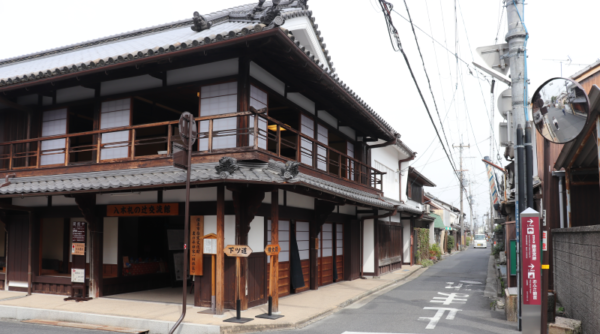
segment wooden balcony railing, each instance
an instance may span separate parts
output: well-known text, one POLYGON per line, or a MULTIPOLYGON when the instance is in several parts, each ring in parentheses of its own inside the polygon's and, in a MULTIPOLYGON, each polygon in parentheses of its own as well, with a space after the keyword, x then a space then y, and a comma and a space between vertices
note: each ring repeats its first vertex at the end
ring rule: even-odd
MULTIPOLYGON (((222 154, 239 151, 256 150, 281 159, 300 161, 305 166, 330 175, 369 187, 381 190, 383 173, 346 154, 324 144, 279 121, 265 115, 256 115, 252 111, 195 118, 199 125, 198 141, 195 145, 194 155, 222 154)), ((0 171, 11 171, 61 166, 70 166, 167 157, 171 155, 173 143, 180 143, 177 120, 164 122, 123 127, 0 143, 0 171)))

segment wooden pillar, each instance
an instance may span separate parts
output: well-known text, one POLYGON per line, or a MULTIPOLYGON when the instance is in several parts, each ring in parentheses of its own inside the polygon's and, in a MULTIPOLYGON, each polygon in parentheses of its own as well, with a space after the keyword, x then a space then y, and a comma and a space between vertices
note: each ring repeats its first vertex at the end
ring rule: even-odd
POLYGON ((217 188, 217 247, 216 280, 216 314, 220 315, 224 314, 224 301, 225 286, 224 257, 225 257, 224 250, 224 222, 225 192, 224 185, 220 184, 217 188))
POLYGON ((28 241, 28 273, 27 277, 28 281, 28 289, 27 294, 31 296, 32 290, 32 271, 34 251, 33 250, 33 235, 34 221, 35 217, 34 213, 30 211, 29 214, 29 218, 28 241))
POLYGON ((91 252, 90 257, 91 261, 90 265, 91 273, 90 277, 91 279, 91 297, 98 298, 103 296, 103 234, 104 226, 102 217, 94 217, 94 222, 89 225, 90 226, 89 230, 91 234, 91 252))
MULTIPOLYGON (((90 266, 90 279, 89 294, 94 298, 101 296, 102 276, 102 245, 94 245, 98 243, 98 241, 94 239, 94 231, 97 231, 97 221, 103 219, 95 217, 96 198, 96 194, 79 194, 73 196, 78 207, 88 225, 88 230, 91 235, 91 247, 89 247, 91 252, 90 257, 91 261, 90 266), (100 248, 98 250, 94 250, 95 246, 100 248)), ((82 258, 85 264, 85 257, 82 258)))
POLYGON ((415 244, 414 235, 414 218, 411 218, 410 221, 410 265, 413 266, 414 264, 414 242, 415 244))
MULTIPOLYGON (((248 56, 241 56, 239 59, 238 88, 238 112, 249 111, 250 93, 250 61, 248 56)), ((244 147, 250 145, 249 140, 249 135, 245 130, 243 134, 238 136, 238 147, 244 147)), ((250 127, 249 116, 238 117, 238 129, 246 129, 250 127)))
MULTIPOLYGON (((236 244, 241 245, 248 245, 248 235, 250 228, 250 224, 263 201, 265 193, 264 190, 254 187, 251 188, 243 186, 240 187, 232 186, 227 188, 233 191, 233 203, 236 216, 236 244)), ((237 285, 239 286, 241 309, 248 310, 248 300, 246 290, 248 276, 247 272, 248 264, 248 258, 239 258, 240 266, 237 278, 237 285)))
MULTIPOLYGON (((269 292, 272 298, 272 312, 278 312, 278 299, 279 295, 278 291, 279 271, 278 255, 276 255, 271 257, 271 270, 269 279, 270 281, 269 292)), ((278 226, 279 214, 278 189, 271 192, 271 244, 278 244, 278 226)), ((295 233, 295 231, 291 231, 290 233, 295 233)))

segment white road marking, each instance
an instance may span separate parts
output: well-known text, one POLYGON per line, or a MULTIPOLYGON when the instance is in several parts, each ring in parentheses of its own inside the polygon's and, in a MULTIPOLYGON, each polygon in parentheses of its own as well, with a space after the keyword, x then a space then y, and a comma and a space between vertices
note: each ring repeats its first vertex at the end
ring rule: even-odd
POLYGON ((444 288, 449 289, 455 289, 455 291, 461 290, 459 289, 461 288, 463 284, 461 283, 459 283, 455 286, 453 286, 454 282, 446 282, 447 286, 444 288))
POLYGON ((343 334, 415 334, 413 333, 385 333, 367 332, 346 332, 348 331, 341 333, 343 334))
POLYGON ((444 305, 449 305, 454 303, 457 304, 465 304, 469 295, 465 294, 455 293, 451 293, 449 294, 438 292, 439 295, 445 296, 447 297, 435 297, 429 302, 434 303, 441 303, 444 305))
POLYGON ((460 281, 460 282, 468 284, 482 284, 481 282, 473 281, 460 281))
POLYGON ((458 311, 462 311, 461 309, 449 308, 426 307, 423 309, 428 310, 437 310, 436 314, 432 317, 419 317, 419 321, 429 320, 429 322, 426 328, 427 329, 435 329, 435 327, 446 311, 448 311, 448 315, 446 316, 446 320, 454 320, 455 316, 458 311))

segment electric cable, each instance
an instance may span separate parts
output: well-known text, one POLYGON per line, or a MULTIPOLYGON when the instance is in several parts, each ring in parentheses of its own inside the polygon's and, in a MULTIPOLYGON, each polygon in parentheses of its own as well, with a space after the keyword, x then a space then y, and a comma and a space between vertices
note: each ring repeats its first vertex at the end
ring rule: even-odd
POLYGON ((456 170, 456 166, 454 165, 449 153, 444 145, 443 141, 429 109, 413 71, 408 58, 402 46, 399 34, 392 21, 391 14, 391 10, 393 10, 392 4, 383 0, 379 0, 380 5, 385 18, 391 43, 394 50, 396 50, 393 43, 392 36, 396 39, 397 46, 397 51, 401 52, 408 68, 412 78, 432 124, 437 136, 452 167, 457 178, 458 178, 462 188, 468 193, 464 187, 456 170))

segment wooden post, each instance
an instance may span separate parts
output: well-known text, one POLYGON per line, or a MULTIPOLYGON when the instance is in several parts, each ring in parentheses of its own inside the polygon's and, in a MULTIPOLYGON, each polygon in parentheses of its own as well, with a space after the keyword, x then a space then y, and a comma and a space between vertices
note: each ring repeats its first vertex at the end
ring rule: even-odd
MULTIPOLYGON (((272 312, 279 312, 278 307, 278 299, 279 295, 278 290, 279 270, 278 255, 273 255, 275 256, 271 256, 270 263, 270 277, 269 292, 272 298, 272 312)), ((279 205, 278 198, 278 189, 271 192, 271 244, 278 244, 278 226, 279 214, 278 209, 279 205)), ((290 232, 295 234, 295 231, 290 232)))
POLYGON ((97 151, 96 158, 96 162, 99 163, 100 163, 101 159, 102 135, 103 134, 98 134, 97 136, 96 153, 97 151))
MULTIPOLYGON (((277 156, 281 157, 281 128, 278 124, 277 126, 277 135, 276 148, 276 152, 277 156)), ((301 161, 301 141, 299 146, 298 144, 298 147, 299 157, 298 161, 301 161)))
POLYGON ((34 221, 35 217, 34 213, 30 211, 29 214, 29 220, 28 243, 28 273, 27 277, 28 281, 27 295, 31 295, 32 293, 32 270, 33 248, 33 233, 34 221))
POLYGON ((90 266, 91 272, 90 279, 91 277, 91 292, 93 298, 97 298, 102 297, 103 283, 103 226, 103 217, 95 217, 94 221, 89 223, 91 235, 91 262, 90 266))
POLYGON ((169 155, 170 157, 172 150, 172 127, 174 127, 170 124, 166 127, 168 128, 167 141, 167 155, 169 155))
POLYGON ((71 139, 69 136, 68 138, 66 138, 65 156, 64 165, 66 166, 70 165, 69 164, 70 157, 69 154, 71 139))
POLYGON ((131 154, 131 160, 133 160, 135 156, 135 145, 136 131, 137 130, 133 129, 131 131, 131 146, 130 150, 131 154))
POLYGON ((217 258, 216 271, 216 309, 215 313, 218 315, 224 314, 224 295, 225 291, 224 260, 225 255, 224 252, 224 220, 225 192, 224 185, 220 184, 217 188, 217 253, 216 260, 217 258))
POLYGON ((253 146, 254 144, 254 149, 256 150, 258 149, 259 137, 258 139, 259 133, 259 128, 258 130, 259 122, 259 115, 254 115, 254 141, 253 146))
POLYGON ((208 152, 210 153, 212 152, 213 142, 213 119, 211 119, 209 120, 209 124, 208 143, 208 152))

